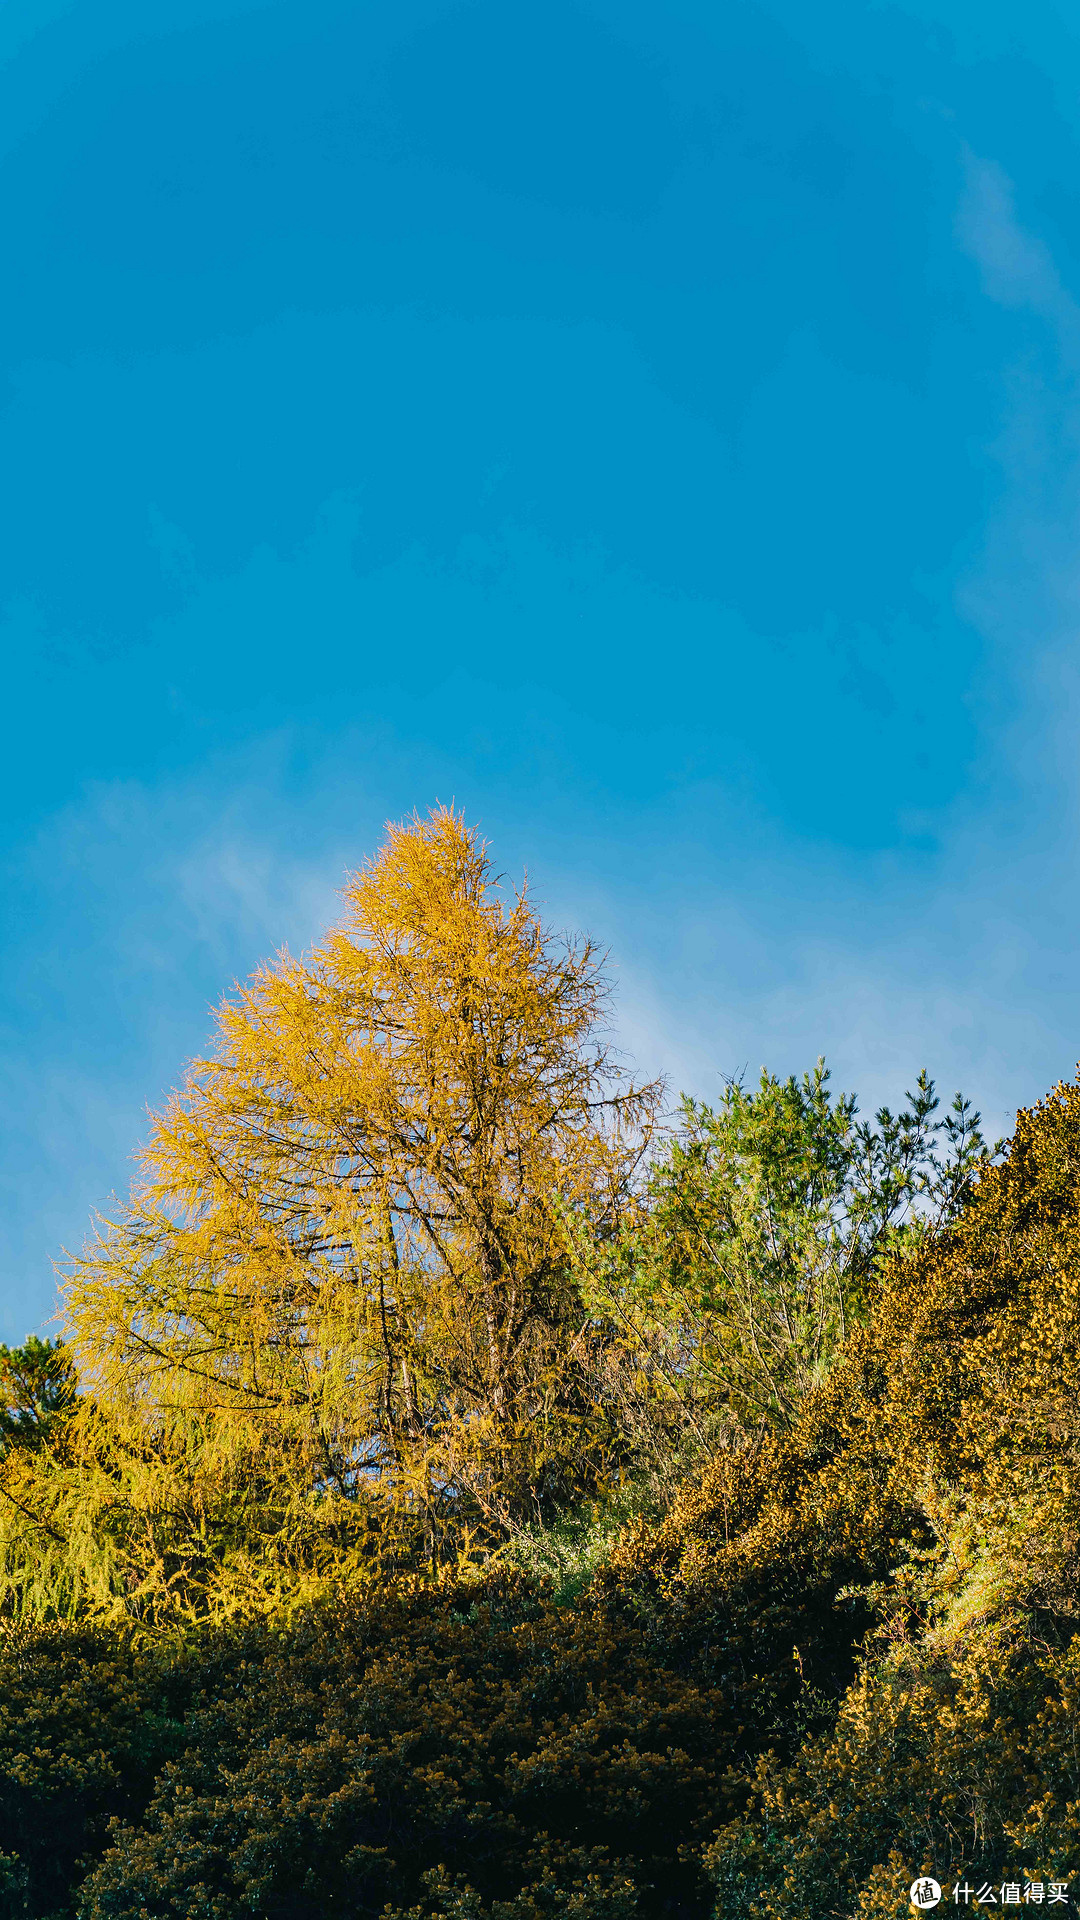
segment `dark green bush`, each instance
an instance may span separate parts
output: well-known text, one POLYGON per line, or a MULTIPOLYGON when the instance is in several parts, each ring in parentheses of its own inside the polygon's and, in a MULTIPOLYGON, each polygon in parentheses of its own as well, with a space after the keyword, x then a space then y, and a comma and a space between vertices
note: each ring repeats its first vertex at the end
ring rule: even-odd
POLYGON ((544 1605, 519 1581, 476 1590, 323 1610, 285 1634, 259 1628, 210 1652, 185 1733, 186 1751, 166 1769, 144 1819, 124 1826, 84 1889, 80 1911, 90 1920, 210 1915, 214 1920, 422 1912, 698 1914, 709 1907, 699 1851, 731 1796, 728 1775, 740 1736, 722 1692, 654 1662, 640 1630, 591 1606, 561 1612, 544 1605))
POLYGON ((168 1757, 178 1751, 184 1682, 180 1668, 138 1651, 123 1638, 98 1631, 59 1628, 9 1632, 0 1648, 0 1913, 46 1915, 65 1910, 83 1858, 101 1851, 113 1817, 137 1818, 150 1795, 154 1779, 168 1757))

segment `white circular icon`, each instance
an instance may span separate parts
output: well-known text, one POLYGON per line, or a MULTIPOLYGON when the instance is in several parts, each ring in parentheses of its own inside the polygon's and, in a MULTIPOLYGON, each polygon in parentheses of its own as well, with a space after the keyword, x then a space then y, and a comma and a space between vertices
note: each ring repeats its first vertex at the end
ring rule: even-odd
POLYGON ((933 1877, 925 1876, 919 1878, 912 1883, 909 1896, 912 1906, 921 1911, 935 1907, 941 1899, 941 1886, 933 1877))

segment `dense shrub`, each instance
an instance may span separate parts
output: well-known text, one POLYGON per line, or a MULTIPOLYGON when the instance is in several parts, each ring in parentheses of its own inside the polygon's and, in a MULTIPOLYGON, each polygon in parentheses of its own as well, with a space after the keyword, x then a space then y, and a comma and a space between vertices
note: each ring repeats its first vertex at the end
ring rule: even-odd
POLYGON ((178 1748, 185 1690, 184 1663, 137 1651, 124 1637, 93 1630, 53 1628, 11 1633, 0 1647, 0 1913, 43 1915, 64 1910, 80 1861, 103 1847, 111 1818, 139 1816, 161 1766, 178 1748))
POLYGON ((870 1324, 854 1334, 791 1430, 730 1442, 688 1477, 665 1515, 628 1523, 599 1569, 561 1594, 513 1570, 411 1592, 383 1590, 147 1648, 70 1628, 8 1639, 0 1653, 0 1912, 107 1920, 315 1920, 386 1914, 389 1920, 538 1920, 548 1915, 794 1920, 905 1914, 909 1880, 925 1865, 943 1880, 1068 1879, 1080 1848, 1080 1088, 1065 1088, 1024 1117, 1002 1166, 984 1172, 958 1224, 898 1256, 870 1324))
POLYGON ((724 1920, 813 1920, 823 1914, 898 1916, 910 1912, 906 1890, 916 1871, 926 1868, 947 1885, 1068 1880, 1080 1850, 1080 1768, 1075 1741, 1080 1694, 1080 1643, 1055 1651, 1029 1640, 981 1647, 944 1660, 924 1648, 906 1648, 862 1673, 842 1704, 836 1725, 787 1766, 761 1761, 749 1816, 728 1824, 707 1857, 718 1888, 717 1914, 724 1920))
POLYGON ((924 1864, 943 1882, 1068 1878, 1080 1845, 1080 1760, 1077 1747, 1080 1495, 1080 1090, 1069 1086, 1021 1119, 1006 1163, 985 1175, 960 1227, 900 1270, 870 1330, 852 1340, 828 1386, 808 1408, 799 1438, 808 1472, 801 1497, 782 1509, 794 1534, 814 1502, 824 1528, 838 1536, 874 1532, 889 1543, 892 1573, 869 1594, 880 1622, 833 1727, 785 1764, 764 1762, 747 1815, 728 1826, 709 1855, 724 1920, 814 1920, 821 1912, 899 1914, 908 1911, 906 1885, 924 1864))
POLYGON ((80 1910, 90 1920, 175 1916, 282 1916, 453 1911, 464 1900, 470 1912, 695 1913, 709 1909, 697 1855, 730 1796, 741 1731, 723 1694, 650 1659, 641 1631, 593 1606, 557 1614, 518 1582, 376 1605, 327 1607, 284 1634, 259 1628, 210 1650, 185 1732, 186 1752, 165 1770, 145 1818, 116 1832, 113 1848, 86 1884, 80 1910))

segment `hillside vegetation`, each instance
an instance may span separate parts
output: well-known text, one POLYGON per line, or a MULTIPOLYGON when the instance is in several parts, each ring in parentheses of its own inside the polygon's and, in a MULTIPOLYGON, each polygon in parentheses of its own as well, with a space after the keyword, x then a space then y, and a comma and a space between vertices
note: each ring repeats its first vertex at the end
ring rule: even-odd
POLYGON ((960 1096, 943 1122, 925 1075, 904 1110, 863 1122, 824 1073, 724 1088, 715 1106, 688 1103, 665 1125, 662 1089, 628 1081, 600 1033, 605 991, 596 953, 546 934, 523 897, 504 898, 476 835, 445 812, 400 828, 347 892, 347 923, 307 962, 282 958, 221 1013, 219 1046, 156 1126, 137 1193, 70 1274, 66 1339, 4 1353, 0 1418, 0 1913, 76 1920, 331 1920, 331 1916, 796 1920, 909 1914, 908 1885, 925 1869, 975 1911, 1065 1886, 1080 1854, 1080 1087, 1057 1087, 992 1157, 960 1096))

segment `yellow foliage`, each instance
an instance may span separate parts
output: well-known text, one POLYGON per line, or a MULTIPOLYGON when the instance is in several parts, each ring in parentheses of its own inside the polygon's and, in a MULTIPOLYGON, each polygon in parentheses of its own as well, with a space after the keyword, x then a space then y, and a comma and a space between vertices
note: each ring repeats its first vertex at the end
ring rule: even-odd
POLYGON ((33 1609, 67 1583, 73 1605, 148 1611, 259 1603, 282 1580, 300 1595, 311 1581, 381 1561, 430 1568, 470 1541, 491 1541, 521 1517, 541 1518, 574 1476, 602 1476, 608 1437, 590 1377, 590 1328, 571 1275, 567 1247, 583 1231, 599 1237, 615 1229, 648 1137, 659 1089, 629 1085, 598 1034, 607 994, 594 945, 557 940, 541 926, 524 893, 502 897, 481 838, 450 810, 390 828, 384 848, 345 887, 346 918, 306 960, 282 954, 218 1012, 218 1045, 155 1122, 131 1204, 73 1267, 66 1290, 71 1342, 85 1394, 63 1457, 30 1469, 20 1508, 9 1499, 0 1542, 9 1583, 33 1609), (25 1585, 26 1562, 47 1541, 48 1576, 25 1585))

